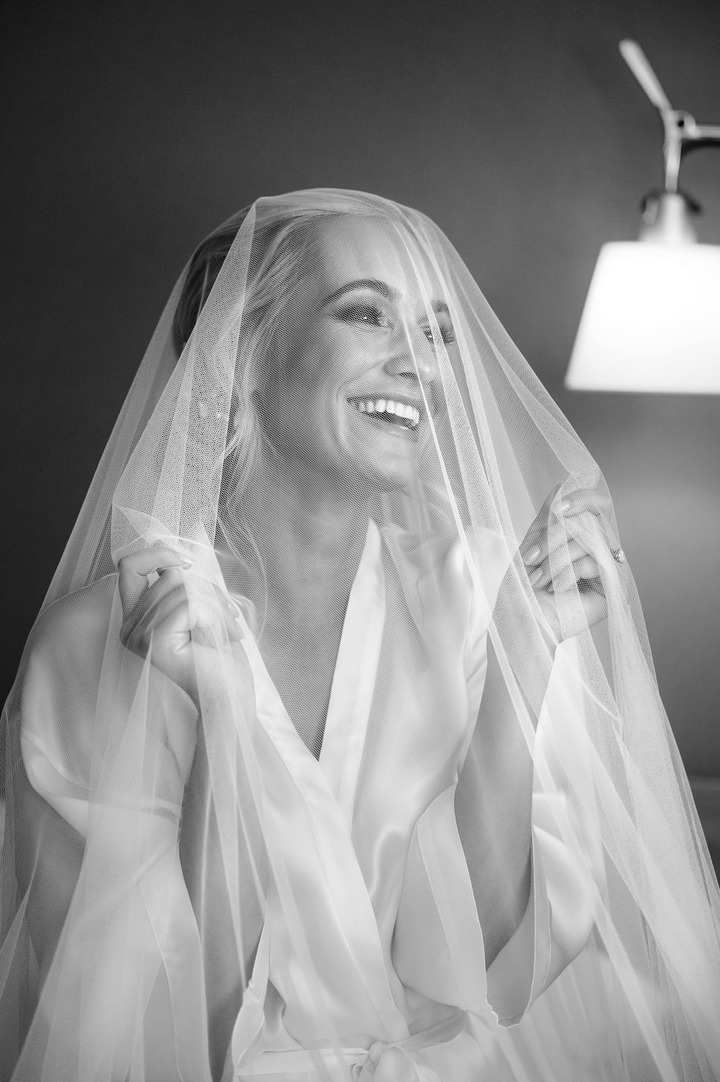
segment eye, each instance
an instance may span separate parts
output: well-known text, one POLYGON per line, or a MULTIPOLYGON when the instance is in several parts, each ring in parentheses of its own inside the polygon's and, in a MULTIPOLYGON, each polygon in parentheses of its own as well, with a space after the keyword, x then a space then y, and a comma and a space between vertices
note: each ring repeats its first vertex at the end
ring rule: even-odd
POLYGON ((381 327, 389 327, 390 323, 389 319, 385 312, 376 305, 356 303, 342 309, 339 313, 339 317, 343 320, 349 322, 357 322, 372 326, 381 327))
MULTIPOLYGON (((446 345, 451 343, 456 340, 454 329, 449 322, 438 319, 438 327, 443 341, 446 345)), ((434 344, 433 334, 430 326, 425 326, 421 329, 432 346, 434 344)))

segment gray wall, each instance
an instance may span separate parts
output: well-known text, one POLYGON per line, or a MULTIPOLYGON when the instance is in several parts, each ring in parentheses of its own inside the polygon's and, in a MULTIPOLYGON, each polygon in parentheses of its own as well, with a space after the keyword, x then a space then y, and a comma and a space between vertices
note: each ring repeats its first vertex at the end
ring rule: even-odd
MULTIPOLYGON (((21 647, 135 369, 176 275, 197 241, 216 223, 258 195, 321 184, 372 190, 424 210, 449 233, 520 347, 598 459, 614 492, 623 541, 638 580, 664 698, 687 768, 697 774, 720 774, 720 398, 570 395, 560 386, 597 253, 602 241, 636 237, 639 198, 662 179, 660 123, 616 51, 621 36, 635 36, 644 47, 674 104, 706 122, 720 122, 720 7, 716 1, 596 0, 375 3, 127 2, 123 4, 8 4, 4 30, 3 322, 3 471, 4 683, 8 687, 21 647)), ((720 154, 705 151, 688 160, 683 182, 706 206, 702 239, 720 244, 720 154)))

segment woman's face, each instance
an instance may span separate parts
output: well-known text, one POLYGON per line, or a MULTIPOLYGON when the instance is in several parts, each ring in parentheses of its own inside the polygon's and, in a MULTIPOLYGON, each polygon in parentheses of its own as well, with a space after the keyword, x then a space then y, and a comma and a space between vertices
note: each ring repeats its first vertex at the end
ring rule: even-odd
POLYGON ((296 478, 309 475, 343 494, 360 497, 404 488, 412 481, 419 451, 429 436, 428 410, 436 409, 438 371, 431 326, 417 275, 433 308, 441 336, 448 343, 455 338, 447 309, 427 269, 413 271, 408 255, 400 251, 399 241, 380 221, 338 217, 314 227, 311 266, 291 302, 277 334, 260 397, 262 423, 281 460, 296 478))

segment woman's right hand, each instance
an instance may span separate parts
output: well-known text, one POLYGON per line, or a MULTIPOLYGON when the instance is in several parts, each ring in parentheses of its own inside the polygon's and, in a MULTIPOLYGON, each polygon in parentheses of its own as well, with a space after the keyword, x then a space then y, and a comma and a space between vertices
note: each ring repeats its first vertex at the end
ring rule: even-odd
POLYGON ((218 586, 205 582, 195 589, 183 574, 192 567, 192 560, 166 547, 157 546, 135 552, 120 559, 118 564, 119 590, 123 612, 123 622, 120 634, 121 642, 135 654, 143 658, 150 654, 152 664, 190 696, 199 710, 206 697, 221 696, 230 671, 242 694, 252 684, 252 677, 242 644, 242 636, 236 621, 237 607, 218 586), (148 585, 148 575, 158 575, 152 585, 148 585))

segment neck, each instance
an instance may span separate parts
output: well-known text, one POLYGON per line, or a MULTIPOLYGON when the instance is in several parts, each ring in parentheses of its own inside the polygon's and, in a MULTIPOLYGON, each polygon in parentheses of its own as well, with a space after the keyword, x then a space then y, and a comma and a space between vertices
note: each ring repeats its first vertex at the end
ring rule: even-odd
POLYGON ((260 550, 268 585, 256 579, 247 583, 247 594, 259 613, 265 612, 268 627, 282 625, 290 634, 296 629, 298 636, 342 622, 349 594, 363 551, 369 518, 369 500, 351 501, 333 489, 326 478, 314 480, 305 474, 301 484, 274 463, 264 463, 261 478, 250 486, 242 501, 243 525, 249 532, 260 550))

